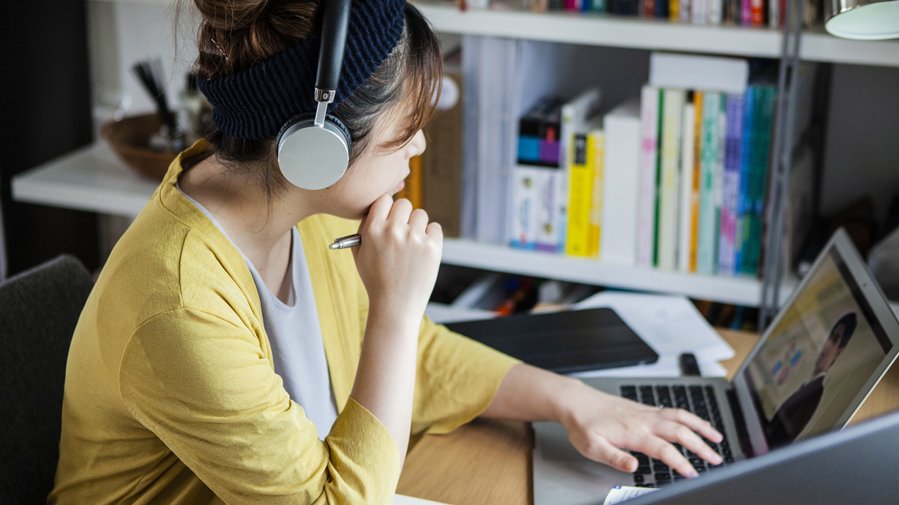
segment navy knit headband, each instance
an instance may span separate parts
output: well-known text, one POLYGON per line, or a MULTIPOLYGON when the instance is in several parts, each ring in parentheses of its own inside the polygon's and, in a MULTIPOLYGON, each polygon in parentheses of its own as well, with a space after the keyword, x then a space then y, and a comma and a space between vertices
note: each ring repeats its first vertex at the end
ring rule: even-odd
MULTIPOLYGON (((300 113, 314 112, 316 105, 313 95, 320 42, 319 37, 310 37, 301 40, 263 62, 231 75, 209 80, 198 78, 198 89, 205 95, 213 107, 213 122, 224 134, 240 139, 267 139, 275 136, 287 120, 300 113)), ((345 52, 338 88, 331 110, 352 93, 372 75, 398 43, 403 31, 405 0, 354 0, 351 8, 345 52)))

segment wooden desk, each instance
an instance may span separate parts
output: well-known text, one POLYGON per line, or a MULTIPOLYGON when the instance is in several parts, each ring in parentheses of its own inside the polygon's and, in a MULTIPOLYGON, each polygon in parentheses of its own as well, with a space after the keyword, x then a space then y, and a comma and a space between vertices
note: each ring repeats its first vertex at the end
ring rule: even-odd
MULTIPOLYGON (((533 435, 528 423, 482 420, 477 420, 448 435, 424 437, 408 454, 398 489, 399 493, 457 505, 475 505, 532 504, 531 467, 531 453, 533 445, 533 435)), ((899 407, 899 367, 893 367, 849 424, 872 417, 899 407)), ((758 336, 751 333, 722 330, 721 335, 735 350, 735 358, 722 362, 731 376, 755 344, 758 336)))

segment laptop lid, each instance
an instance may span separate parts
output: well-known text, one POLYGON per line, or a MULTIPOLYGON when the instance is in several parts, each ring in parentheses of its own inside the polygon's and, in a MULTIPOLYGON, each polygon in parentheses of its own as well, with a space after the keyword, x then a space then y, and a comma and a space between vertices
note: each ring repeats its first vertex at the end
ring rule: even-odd
POLYGON ((758 455, 790 442, 843 427, 874 388, 899 353, 899 324, 887 301, 846 233, 842 229, 837 231, 736 374, 733 383, 746 420, 753 454, 758 455))
POLYGON ((839 431, 812 438, 749 460, 744 460, 706 474, 699 479, 681 481, 655 492, 627 501, 627 505, 711 505, 726 504, 731 505, 786 504, 795 505, 847 504, 896 504, 899 482, 896 478, 896 470, 899 466, 899 411, 839 431))

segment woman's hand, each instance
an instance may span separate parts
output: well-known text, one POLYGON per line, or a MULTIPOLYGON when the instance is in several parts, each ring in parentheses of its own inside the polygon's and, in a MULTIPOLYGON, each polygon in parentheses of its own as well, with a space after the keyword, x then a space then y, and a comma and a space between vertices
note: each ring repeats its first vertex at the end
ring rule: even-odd
POLYGON ((438 223, 428 221, 428 214, 422 209, 414 209, 408 200, 400 199, 395 202, 388 196, 383 196, 373 203, 358 232, 364 237, 361 245, 354 248, 355 259, 358 271, 368 293, 371 305, 392 314, 403 314, 420 321, 433 288, 441 259, 443 240, 442 229, 438 223))
POLYGON ((716 443, 722 441, 722 435, 708 422, 691 413, 681 409, 650 407, 623 398, 603 393, 579 382, 566 393, 566 413, 561 420, 574 447, 584 456, 624 472, 634 472, 637 468, 637 459, 625 449, 640 452, 664 462, 674 470, 687 477, 695 477, 697 473, 689 461, 671 444, 676 443, 714 465, 720 464, 722 459, 702 438, 716 443))

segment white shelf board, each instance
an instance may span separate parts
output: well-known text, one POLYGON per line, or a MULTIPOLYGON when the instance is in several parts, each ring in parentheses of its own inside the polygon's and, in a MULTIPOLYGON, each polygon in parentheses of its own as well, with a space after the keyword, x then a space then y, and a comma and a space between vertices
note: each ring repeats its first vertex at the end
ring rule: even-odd
MULTIPOLYGON (((560 12, 537 13, 513 9, 470 9, 464 12, 450 4, 419 1, 416 4, 438 31, 447 33, 481 35, 613 47, 775 58, 780 58, 782 39, 780 30, 763 27, 749 27, 726 25, 699 25, 687 23, 674 23, 664 20, 600 14, 560 12)), ((801 57, 808 61, 899 67, 899 40, 875 41, 859 41, 843 39, 828 34, 821 28, 805 29, 801 45, 801 57)), ((173 0, 86 0, 125 3, 151 3, 168 6, 173 5, 173 0)))
MULTIPOLYGON (((656 269, 610 264, 593 259, 574 258, 545 252, 519 250, 499 245, 490 245, 462 239, 449 239, 444 242, 443 261, 446 263, 488 270, 520 274, 602 286, 663 293, 681 294, 689 297, 753 307, 758 307, 761 297, 761 282, 754 278, 717 276, 665 271, 656 269)), ((796 282, 788 282, 781 295, 788 296, 796 282)))
POLYGON ((672 23, 665 20, 600 14, 561 12, 538 13, 518 10, 458 10, 455 6, 415 3, 439 32, 490 36, 589 45, 655 50, 680 51, 777 58, 781 50, 781 35, 779 31, 766 28, 753 28, 730 26, 698 25, 683 23, 672 23))
POLYGON ((12 184, 12 195, 14 200, 19 201, 120 216, 133 217, 139 214, 160 182, 143 178, 128 170, 104 143, 97 142, 13 177, 12 184))
MULTIPOLYGON (((536 13, 518 10, 476 10, 460 11, 452 6, 416 2, 418 6, 438 31, 450 33, 480 35, 580 44, 653 50, 678 51, 740 56, 780 58, 783 35, 780 30, 763 27, 748 27, 728 25, 702 25, 669 22, 665 20, 596 14, 560 12, 536 13)), ((837 38, 819 28, 805 30, 800 48, 802 59, 810 61, 890 66, 899 66, 899 41, 856 41, 837 38)))

